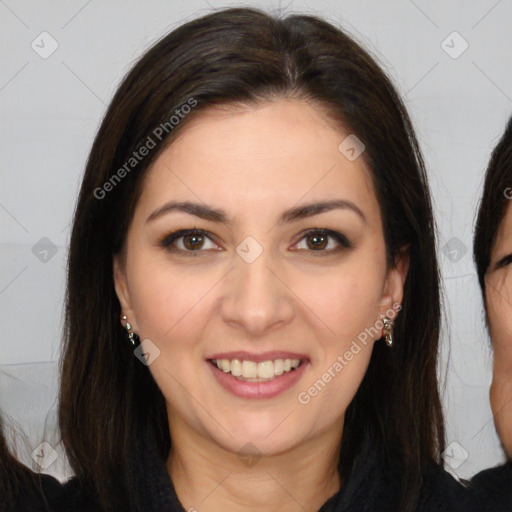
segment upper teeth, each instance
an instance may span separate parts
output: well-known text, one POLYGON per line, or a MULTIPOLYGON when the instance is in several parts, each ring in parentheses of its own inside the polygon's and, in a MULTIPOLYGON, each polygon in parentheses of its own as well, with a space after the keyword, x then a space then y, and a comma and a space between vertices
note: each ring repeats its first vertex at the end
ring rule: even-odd
POLYGON ((217 366, 221 370, 225 372, 231 372, 233 376, 241 376, 248 379, 257 378, 262 378, 269 379, 289 371, 293 368, 297 368, 300 364, 300 359, 279 359, 266 361, 257 363, 253 361, 233 359, 234 360, 222 359, 217 360, 212 360, 217 366))

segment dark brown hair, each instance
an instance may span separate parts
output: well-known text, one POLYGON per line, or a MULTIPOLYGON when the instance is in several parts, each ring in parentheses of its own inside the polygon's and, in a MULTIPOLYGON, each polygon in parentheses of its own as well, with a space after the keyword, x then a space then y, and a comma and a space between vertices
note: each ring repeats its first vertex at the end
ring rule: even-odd
POLYGON ((315 103, 336 124, 355 135, 367 146, 363 156, 370 169, 382 214, 388 265, 394 265, 402 247, 409 247, 410 263, 401 311, 395 323, 393 350, 387 350, 382 342, 375 345, 367 373, 346 414, 339 464, 340 475, 346 476, 366 434, 371 428, 386 446, 389 457, 399 457, 404 467, 402 486, 404 509, 413 511, 425 463, 439 462, 444 445, 444 428, 436 375, 440 313, 439 280, 431 202, 425 169, 410 120, 396 89, 372 57, 343 31, 317 17, 305 15, 273 16, 253 8, 223 9, 179 26, 148 50, 125 77, 108 108, 89 155, 74 218, 69 253, 64 346, 59 410, 62 439, 74 472, 92 483, 105 510, 129 508, 123 501, 122 480, 114 481, 114 475, 124 475, 131 442, 136 438, 139 426, 150 422, 157 435, 162 456, 166 458, 171 444, 164 398, 147 368, 135 358, 119 321, 120 307, 113 287, 112 256, 121 250, 143 182, 143 175, 162 149, 194 118, 208 108, 223 105, 251 106, 269 100, 294 97, 315 103), (145 158, 119 180, 113 178, 141 145, 181 107, 192 99, 198 103, 145 158), (109 181, 109 193, 100 192, 109 181))
POLYGON ((473 246, 473 254, 480 286, 484 299, 485 310, 487 311, 485 296, 485 276, 489 268, 492 253, 498 232, 506 211, 507 206, 512 198, 512 117, 511 117, 501 138, 492 153, 485 175, 484 188, 478 211, 475 227, 473 246))
POLYGON ((14 456, 10 453, 6 437, 4 436, 3 421, 1 414, 0 417, 0 510, 11 510, 14 506, 15 497, 19 492, 21 485, 19 473, 20 464, 14 456))
MULTIPOLYGON (((38 510, 51 510, 50 506, 46 499, 41 478, 41 474, 31 470, 17 459, 16 454, 12 454, 10 450, 8 440, 4 431, 4 425, 3 412, 0 408, 0 511, 4 512, 13 511, 18 511, 21 502, 29 502, 33 504, 39 503, 38 510)), ((22 435, 22 431, 17 427, 13 429, 17 434, 22 435)), ((25 511, 25 506, 21 505, 25 511)))

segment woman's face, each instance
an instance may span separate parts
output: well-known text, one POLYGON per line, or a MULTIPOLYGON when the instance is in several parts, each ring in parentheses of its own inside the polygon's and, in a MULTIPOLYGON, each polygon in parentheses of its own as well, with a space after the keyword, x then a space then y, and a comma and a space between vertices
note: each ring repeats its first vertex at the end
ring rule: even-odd
POLYGON ((502 442, 508 454, 512 459, 512 208, 509 202, 502 222, 498 231, 497 238, 491 254, 491 260, 486 278, 486 300, 488 319, 494 354, 494 364, 493 379, 491 387, 491 402, 495 423, 502 442))
POLYGON ((167 402, 171 438, 189 434, 235 453, 250 442, 260 454, 275 454, 326 435, 341 437, 344 413, 365 374, 375 339, 382 337, 382 315, 394 313, 401 300, 406 263, 388 272, 379 205, 362 158, 348 148, 348 159, 338 147, 349 134, 334 128, 313 106, 298 100, 282 100, 243 110, 211 110, 190 123, 149 169, 127 237, 125 258, 114 260, 116 290, 124 313, 141 340, 151 339, 145 350, 160 355, 148 366, 167 402), (177 230, 201 230, 200 234, 172 237, 177 230), (175 204, 189 203, 188 212, 175 204), (337 201, 337 207, 317 205, 337 201))

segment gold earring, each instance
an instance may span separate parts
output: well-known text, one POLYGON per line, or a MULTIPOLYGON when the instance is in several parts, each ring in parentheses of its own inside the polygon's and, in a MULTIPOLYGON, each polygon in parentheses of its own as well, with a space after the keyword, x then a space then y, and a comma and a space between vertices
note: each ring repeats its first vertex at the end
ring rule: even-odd
POLYGON ((121 318, 125 323, 124 327, 126 328, 128 340, 132 343, 132 345, 136 347, 140 344, 140 340, 137 334, 132 331, 132 329, 131 325, 128 321, 126 315, 122 315, 121 318))
POLYGON ((385 342, 388 347, 392 347, 393 343, 393 324, 389 318, 385 317, 383 320, 384 325, 383 328, 383 335, 385 339, 385 342))

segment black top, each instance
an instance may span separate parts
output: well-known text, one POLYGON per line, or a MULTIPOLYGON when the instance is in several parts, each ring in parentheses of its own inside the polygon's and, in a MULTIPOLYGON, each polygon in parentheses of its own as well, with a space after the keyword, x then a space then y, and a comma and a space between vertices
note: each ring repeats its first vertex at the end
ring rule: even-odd
POLYGON ((471 487, 478 499, 484 506, 482 510, 486 512, 512 512, 512 460, 501 466, 485 470, 476 475, 470 482, 471 487))
POLYGON ((34 472, 22 464, 13 459, 3 466, 6 473, 0 474, 0 511, 17 512, 36 512, 51 511, 55 510, 56 505, 60 503, 63 487, 58 480, 48 475, 34 472))
MULTIPOLYGON (((509 466, 485 471, 476 476, 469 486, 458 482, 438 465, 431 465, 425 471, 417 512, 480 512, 487 511, 498 512, 512 510, 508 508, 497 508, 499 503, 509 503, 504 496, 511 493, 509 466)), ((350 474, 342 488, 324 503, 318 512, 397 512, 399 492, 399 471, 391 467, 383 457, 383 450, 379 448, 368 438, 355 460, 350 474)), ((148 431, 140 436, 130 456, 134 484, 129 487, 128 498, 133 510, 143 512, 186 512, 177 497, 166 467, 166 461, 159 455, 154 437, 148 431)), ((44 493, 50 506, 46 509, 33 488, 27 490, 20 498, 14 510, 18 512, 47 510, 52 511, 95 512, 100 509, 94 504, 93 492, 75 476, 63 485, 50 476, 44 475, 42 481, 44 493)))

